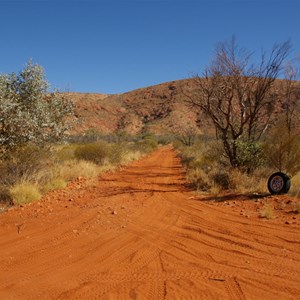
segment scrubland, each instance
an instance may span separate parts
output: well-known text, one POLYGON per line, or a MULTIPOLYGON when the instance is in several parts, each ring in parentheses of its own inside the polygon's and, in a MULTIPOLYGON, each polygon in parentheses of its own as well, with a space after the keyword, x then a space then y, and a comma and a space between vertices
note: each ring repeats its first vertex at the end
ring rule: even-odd
POLYGON ((0 182, 0 200, 2 204, 9 205, 17 204, 22 205, 38 200, 45 194, 50 191, 67 187, 68 183, 80 177, 87 179, 93 178, 105 171, 112 171, 116 168, 138 159, 144 155, 154 150, 158 145, 156 139, 148 135, 137 137, 132 137, 122 138, 112 135, 108 137, 100 136, 88 137, 72 138, 72 142, 67 142, 40 147, 28 144, 15 150, 6 155, 4 159, 0 162, 1 177, 0 182))

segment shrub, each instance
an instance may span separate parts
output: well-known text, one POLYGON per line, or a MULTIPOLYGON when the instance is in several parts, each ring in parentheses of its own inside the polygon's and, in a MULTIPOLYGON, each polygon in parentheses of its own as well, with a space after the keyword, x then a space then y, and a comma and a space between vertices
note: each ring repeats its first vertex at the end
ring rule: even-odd
POLYGON ((59 163, 64 161, 69 160, 75 159, 75 151, 78 146, 79 145, 73 144, 67 144, 69 145, 59 146, 55 147, 55 155, 56 161, 60 162, 59 163))
POLYGON ((262 167, 255 169, 250 175, 238 169, 233 169, 228 165, 219 142, 212 139, 202 137, 202 139, 198 140, 194 146, 190 147, 179 147, 181 161, 187 169, 187 181, 195 188, 199 190, 208 191, 212 193, 217 191, 231 189, 235 190, 242 193, 249 192, 266 192, 266 183, 271 171, 262 167))
POLYGON ((105 143, 101 142, 97 143, 95 143, 83 145, 78 146, 75 151, 74 154, 75 158, 79 160, 83 160, 95 163, 95 164, 102 165, 109 156, 110 151, 110 147, 105 143))
POLYGON ((188 169, 187 174, 186 173, 187 180, 192 186, 193 187, 198 190, 207 191, 211 186, 209 176, 201 169, 198 168, 194 169, 188 169))
POLYGON ((0 203, 7 205, 13 205, 13 199, 10 193, 8 188, 4 186, 0 186, 0 203))
POLYGON ((232 189, 239 193, 252 193, 256 192, 263 193, 267 192, 267 184, 268 175, 270 172, 265 174, 266 170, 264 169, 259 169, 261 168, 255 170, 252 174, 247 174, 236 169, 230 171, 230 185, 232 189))
POLYGON ((42 145, 46 143, 61 140, 67 130, 69 130, 71 125, 66 116, 73 116, 74 106, 72 102, 66 100, 61 93, 55 92, 49 92, 49 83, 46 81, 43 68, 41 66, 34 64, 30 61, 18 74, 13 73, 9 74, 0 75, 0 113, 1 117, 0 138, 1 151, 7 152, 20 146, 30 142, 36 144, 42 145))
POLYGON ((114 165, 121 164, 124 160, 125 155, 127 154, 128 150, 126 147, 126 144, 121 143, 117 143, 117 144, 111 144, 108 150, 107 157, 109 162, 114 165))
POLYGON ((145 135, 147 136, 141 137, 143 138, 136 142, 135 147, 138 150, 144 153, 148 153, 152 151, 157 148, 158 144, 156 139, 154 136, 150 135, 145 135))
POLYGON ((6 159, 1 162, 0 167, 1 176, 0 181, 1 185, 9 186, 13 185, 18 182, 23 181, 33 181, 35 182, 45 180, 51 175, 49 171, 45 172, 45 170, 49 170, 53 164, 53 158, 51 152, 46 149, 40 148, 36 146, 32 145, 28 145, 23 147, 18 148, 6 155, 6 159))
POLYGON ((36 185, 30 183, 22 182, 24 183, 20 183, 16 184, 10 188, 10 193, 13 199, 14 203, 21 204, 26 204, 35 201, 39 200, 41 198, 41 194, 38 189, 36 185))
POLYGON ((239 167, 242 171, 247 172, 248 174, 253 172, 253 171, 259 167, 264 165, 266 163, 266 159, 263 151, 260 145, 256 142, 245 142, 239 141, 236 143, 237 149, 237 159, 239 167))
POLYGON ((220 172, 213 174, 212 178, 214 183, 223 190, 228 190, 230 186, 230 179, 228 173, 223 172, 220 172))

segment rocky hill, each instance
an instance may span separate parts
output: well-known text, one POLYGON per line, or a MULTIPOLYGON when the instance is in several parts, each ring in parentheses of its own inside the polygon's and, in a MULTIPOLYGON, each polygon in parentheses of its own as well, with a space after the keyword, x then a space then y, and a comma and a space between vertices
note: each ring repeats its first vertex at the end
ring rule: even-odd
POLYGON ((110 95, 85 93, 66 93, 67 97, 73 100, 75 104, 75 115, 79 122, 74 129, 74 133, 83 133, 92 130, 104 134, 121 131, 124 131, 130 134, 134 134, 144 132, 150 132, 159 134, 166 133, 170 128, 172 116, 179 113, 184 118, 196 122, 197 116, 186 103, 186 97, 183 92, 190 87, 190 79, 185 80, 174 81, 131 91, 123 94, 110 95))
MULTIPOLYGON (((187 94, 195 88, 193 79, 185 79, 165 83, 135 90, 121 94, 110 95, 85 93, 67 93, 66 96, 73 100, 75 104, 75 115, 78 121, 73 131, 76 134, 81 134, 90 131, 106 134, 120 132, 126 132, 130 134, 146 133, 164 134, 171 131, 177 119, 181 122, 190 122, 198 125, 201 130, 205 132, 213 132, 213 128, 207 118, 202 114, 198 113, 187 104, 187 94)), ((275 117, 281 111, 284 105, 279 100, 275 113, 275 117)), ((282 81, 278 80, 275 85, 276 94, 280 94, 280 88, 282 81)))

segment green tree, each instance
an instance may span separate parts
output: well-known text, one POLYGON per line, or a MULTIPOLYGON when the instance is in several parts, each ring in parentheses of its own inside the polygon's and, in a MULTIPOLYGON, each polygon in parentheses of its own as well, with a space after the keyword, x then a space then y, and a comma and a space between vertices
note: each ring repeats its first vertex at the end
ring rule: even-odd
POLYGON ((69 116, 73 115, 74 106, 71 100, 66 100, 62 94, 57 92, 49 92, 50 86, 45 78, 43 68, 29 60, 27 65, 19 73, 15 73, 0 75, 0 148, 2 153, 9 149, 14 149, 29 142, 39 145, 54 141, 60 140, 69 129, 71 124, 69 116))

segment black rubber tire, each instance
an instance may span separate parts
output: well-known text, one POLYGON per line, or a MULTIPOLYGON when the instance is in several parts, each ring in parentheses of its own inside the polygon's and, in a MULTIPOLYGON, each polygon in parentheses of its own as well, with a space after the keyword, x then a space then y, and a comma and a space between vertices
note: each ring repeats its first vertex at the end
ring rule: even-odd
POLYGON ((290 189, 291 183, 289 176, 284 173, 280 172, 276 172, 271 175, 268 180, 268 189, 271 194, 284 194, 288 193, 289 189, 290 189))

